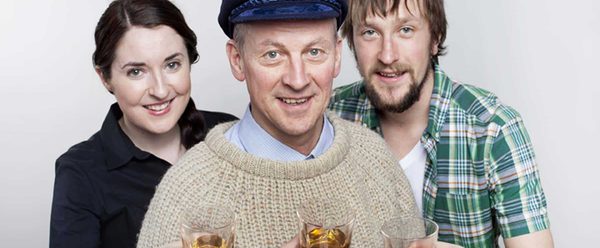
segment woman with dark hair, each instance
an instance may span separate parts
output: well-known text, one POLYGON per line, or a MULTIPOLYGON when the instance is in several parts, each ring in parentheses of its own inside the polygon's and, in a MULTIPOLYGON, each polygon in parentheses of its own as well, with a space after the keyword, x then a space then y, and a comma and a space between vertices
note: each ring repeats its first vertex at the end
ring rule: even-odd
POLYGON ((218 123, 234 120, 233 116, 218 112, 197 111, 190 97, 190 67, 198 58, 196 36, 186 23, 180 10, 167 0, 116 0, 110 4, 98 22, 95 33, 96 50, 92 56, 97 73, 106 89, 115 96, 117 103, 112 105, 100 130, 89 139, 72 147, 56 160, 56 174, 51 216, 50 247, 135 247, 136 238, 149 203, 162 176, 182 155, 185 151, 204 139, 207 130, 218 123))

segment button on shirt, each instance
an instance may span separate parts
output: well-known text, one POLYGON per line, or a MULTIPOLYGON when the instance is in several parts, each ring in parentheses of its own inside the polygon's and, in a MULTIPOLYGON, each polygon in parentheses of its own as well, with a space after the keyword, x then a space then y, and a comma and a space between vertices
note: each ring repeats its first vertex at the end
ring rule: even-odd
MULTIPOLYGON (((56 173, 52 206, 50 230, 50 247, 134 247, 143 218, 156 187, 165 173, 170 167, 169 163, 136 147, 120 127, 118 123, 122 113, 117 104, 113 104, 102 125, 102 129, 87 140, 72 147, 56 160, 56 173)), ((221 122, 235 120, 234 116, 222 113, 201 111, 205 120, 205 127, 209 128, 221 122)))
POLYGON ((334 128, 324 114, 324 119, 323 128, 320 135, 319 141, 309 155, 305 155, 280 142, 264 130, 255 120, 252 115, 249 107, 240 121, 230 128, 225 134, 226 139, 233 143, 239 148, 244 151, 259 157, 279 161, 296 161, 310 159, 318 156, 322 154, 330 147, 333 142, 334 134, 334 128))

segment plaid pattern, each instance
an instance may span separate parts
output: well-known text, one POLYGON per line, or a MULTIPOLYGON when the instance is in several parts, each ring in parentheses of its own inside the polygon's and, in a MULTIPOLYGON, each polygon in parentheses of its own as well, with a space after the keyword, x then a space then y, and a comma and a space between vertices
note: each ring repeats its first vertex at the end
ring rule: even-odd
MULTIPOLYGON (((521 118, 515 110, 503 104, 491 93, 473 86, 461 84, 451 81, 438 65, 434 66, 434 87, 430 104, 428 127, 420 139, 428 154, 425 174, 423 198, 423 214, 426 218, 433 219, 439 226, 439 240, 457 244, 467 247, 497 247, 497 238, 501 234, 505 239, 550 228, 545 198, 540 181, 532 145, 521 118)), ((374 108, 366 97, 364 83, 361 81, 335 89, 328 108, 343 118, 363 125, 381 134, 378 117, 374 108)))

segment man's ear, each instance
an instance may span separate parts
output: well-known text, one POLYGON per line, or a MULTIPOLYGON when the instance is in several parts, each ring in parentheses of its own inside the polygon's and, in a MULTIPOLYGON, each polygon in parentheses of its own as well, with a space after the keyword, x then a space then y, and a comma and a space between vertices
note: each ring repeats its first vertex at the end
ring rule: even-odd
POLYGON ((238 43, 232 39, 231 39, 227 42, 226 47, 226 51, 230 65, 231 70, 233 75, 236 79, 240 81, 245 81, 244 67, 242 58, 241 51, 238 46, 238 43))
POLYGON ((95 66, 95 70, 101 81, 103 85, 109 92, 109 93, 113 94, 113 88, 111 84, 109 83, 101 69, 97 66, 95 66))
POLYGON ((342 53, 343 41, 341 37, 337 37, 335 48, 336 53, 335 62, 334 77, 337 77, 339 74, 341 70, 341 61, 342 53))
POLYGON ((440 39, 441 39, 441 37, 437 37, 437 39, 433 40, 432 39, 431 50, 431 55, 434 56, 438 55, 439 49, 438 47, 440 39))

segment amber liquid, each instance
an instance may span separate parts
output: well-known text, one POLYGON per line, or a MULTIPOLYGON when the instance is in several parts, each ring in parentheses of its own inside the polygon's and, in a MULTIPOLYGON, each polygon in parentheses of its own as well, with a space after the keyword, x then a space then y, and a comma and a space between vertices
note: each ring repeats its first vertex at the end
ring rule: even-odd
POLYGON ((307 244, 304 248, 348 248, 350 245, 350 237, 347 237, 345 233, 338 229, 332 229, 316 228, 307 233, 307 244))
POLYGON ((201 236, 194 240, 192 244, 185 244, 185 241, 184 243, 184 247, 189 248, 226 248, 228 247, 227 243, 228 242, 217 235, 212 234, 210 235, 205 235, 201 236))

